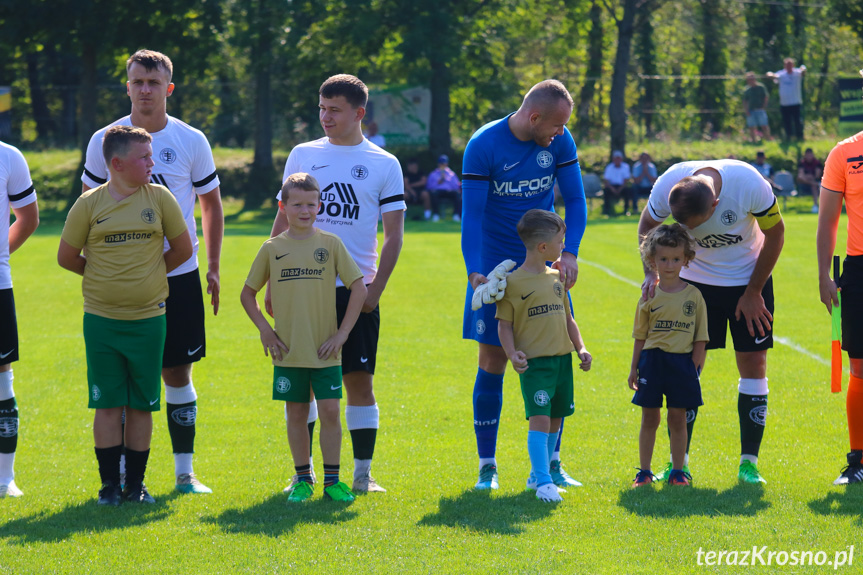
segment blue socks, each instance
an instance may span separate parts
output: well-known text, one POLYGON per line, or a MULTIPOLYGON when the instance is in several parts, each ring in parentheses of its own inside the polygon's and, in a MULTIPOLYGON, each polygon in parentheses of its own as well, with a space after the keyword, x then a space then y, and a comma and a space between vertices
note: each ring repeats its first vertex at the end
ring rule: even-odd
POLYGON ((553 482, 552 481, 549 471, 550 462, 549 455, 549 449, 552 449, 556 442, 551 440, 551 434, 538 431, 528 431, 528 452, 531 463, 533 476, 536 480, 536 484, 537 488, 553 482))
POLYGON ((503 399, 503 374, 492 374, 478 368, 473 395, 474 423, 479 458, 495 458, 497 436, 503 399))

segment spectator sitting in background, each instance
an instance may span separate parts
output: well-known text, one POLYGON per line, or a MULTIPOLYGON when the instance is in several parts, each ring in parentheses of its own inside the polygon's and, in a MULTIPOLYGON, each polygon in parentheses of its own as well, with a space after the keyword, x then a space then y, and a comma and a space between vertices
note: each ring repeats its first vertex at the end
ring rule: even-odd
POLYGON ((378 127, 376 122, 372 121, 368 123, 366 133, 364 134, 367 139, 374 144, 382 148, 386 148, 386 142, 385 138, 382 134, 378 133, 378 127))
POLYGON ((814 155, 812 148, 807 148, 804 153, 803 157, 800 161, 798 167, 797 180, 800 186, 800 191, 804 193, 808 189, 812 195, 813 201, 812 212, 817 214, 819 210, 820 182, 823 171, 823 165, 814 155))
POLYGON ((649 197, 651 191, 654 183, 658 177, 656 166, 652 163, 650 155, 644 150, 640 156, 638 162, 633 165, 632 170, 632 176, 634 183, 635 191, 634 189, 635 212, 639 212, 637 203, 640 196, 649 197))
MULTIPOLYGON (((627 185, 631 177, 631 173, 629 164, 623 161, 623 155, 621 151, 615 150, 612 155, 612 162, 606 166, 603 177, 604 189, 604 205, 603 209, 606 216, 615 216, 615 205, 618 199, 622 196, 624 201, 624 212, 629 215, 629 202, 630 198, 633 194, 631 188, 627 185)), ((637 208, 636 198, 632 197, 633 209, 637 208)))
POLYGON ((439 204, 441 198, 453 199, 453 221, 457 222, 461 222, 461 183, 454 171, 448 166, 449 160, 447 155, 441 155, 438 159, 438 167, 428 176, 427 183, 427 188, 430 194, 433 214, 432 221, 437 222, 440 220, 440 213, 439 204))
POLYGON ((766 162, 765 154, 763 150, 759 150, 756 155, 756 160, 751 164, 770 184, 775 189, 779 189, 774 182, 772 178, 774 174, 774 170, 770 164, 766 162))
POLYGON ((410 158, 407 163, 404 172, 404 189, 405 201, 408 205, 422 203, 424 210, 424 218, 428 220, 431 216, 431 201, 429 192, 426 190, 427 176, 419 172, 419 165, 416 158, 410 158))

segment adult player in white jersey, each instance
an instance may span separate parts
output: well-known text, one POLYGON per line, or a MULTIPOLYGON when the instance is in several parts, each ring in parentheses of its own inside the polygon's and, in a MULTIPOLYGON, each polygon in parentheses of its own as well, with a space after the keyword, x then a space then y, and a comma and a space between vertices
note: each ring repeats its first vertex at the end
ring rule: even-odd
POLYGON ((143 128, 152 135, 153 160, 152 181, 167 187, 178 200, 193 243, 193 257, 168 275, 170 294, 166 302, 167 335, 164 353, 162 375, 165 385, 166 412, 175 460, 176 489, 183 493, 211 493, 210 489, 201 483, 194 474, 193 459, 197 406, 197 394, 192 381, 192 365, 206 355, 204 306, 197 260, 198 245, 194 213, 195 197, 199 198, 208 267, 206 278, 214 315, 218 314, 220 286, 220 258, 224 222, 218 177, 209 144, 204 134, 167 114, 167 99, 173 91, 171 59, 158 52, 140 49, 127 60, 127 92, 131 101, 131 114, 96 132, 89 142, 82 181, 84 191, 105 183, 110 175, 102 154, 102 138, 108 127, 119 124, 143 128))
POLYGON ((18 497, 24 494, 14 483, 14 462, 17 445, 19 416, 13 388, 13 372, 11 364, 19 359, 19 345, 17 331, 17 323, 9 258, 39 226, 39 215, 36 195, 25 158, 18 149, 0 141, 0 497, 18 497), (10 225, 10 207, 16 218, 14 223, 10 225))
MULTIPOLYGON (((708 349, 725 348, 727 325, 731 331, 740 378, 738 384, 738 411, 741 434, 741 455, 738 478, 747 483, 765 483, 757 468, 758 454, 766 423, 768 386, 766 373, 767 349, 772 347, 773 302, 772 273, 784 243, 784 226, 775 197, 768 183, 748 164, 734 160, 680 162, 670 168, 657 180, 639 223, 639 239, 670 216, 687 228, 697 243, 696 257, 679 275, 700 289, 707 305, 709 338, 708 349)), ((642 289, 645 300, 652 297, 658 280, 656 272, 646 269, 642 289)), ((697 409, 687 411, 690 436, 697 409)))
MULTIPOLYGON (((368 99, 368 91, 364 83, 354 76, 341 74, 328 78, 319 89, 319 117, 326 137, 299 145, 292 150, 287 161, 283 179, 298 171, 312 174, 321 184, 321 206, 315 226, 339 236, 363 273, 368 293, 361 315, 342 350, 343 382, 347 397, 345 414, 347 426, 351 434, 355 462, 353 492, 385 492, 369 474, 379 425, 379 411, 373 389, 380 319, 378 303, 397 262, 402 245, 405 209, 403 176, 399 162, 395 157, 363 137, 361 125, 368 99), (384 239, 377 267, 377 226, 379 215, 383 221, 384 239)), ((338 283, 336 298, 339 323, 345 315, 349 294, 347 288, 338 283)), ((276 216, 272 232, 273 237, 284 231, 288 224, 281 210, 276 216)), ((266 302, 267 311, 272 315, 268 290, 266 302)), ((316 408, 310 415, 310 434, 315 415, 316 408)))

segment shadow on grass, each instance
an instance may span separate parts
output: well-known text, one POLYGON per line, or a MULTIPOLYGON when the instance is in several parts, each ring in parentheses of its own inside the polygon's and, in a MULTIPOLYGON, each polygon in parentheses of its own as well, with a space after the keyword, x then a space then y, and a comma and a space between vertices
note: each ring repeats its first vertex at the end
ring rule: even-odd
POLYGON ((26 545, 38 542, 56 542, 64 540, 78 533, 99 533, 143 525, 168 518, 172 512, 169 503, 181 494, 173 493, 157 498, 155 504, 135 504, 125 503, 119 507, 99 506, 95 499, 68 507, 56 513, 43 512, 30 516, 11 520, 0 525, 0 538, 8 544, 26 545))
POLYGON ((740 483, 722 493, 715 489, 694 487, 659 487, 649 486, 621 491, 618 505, 637 515, 652 517, 726 516, 753 516, 769 508, 771 504, 763 499, 764 491, 763 486, 740 483))
POLYGON ((852 485, 846 487, 844 491, 837 491, 826 494, 823 498, 814 500, 808 503, 809 508, 814 512, 823 515, 842 515, 856 518, 856 525, 863 526, 863 490, 858 486, 852 485))
POLYGON ((203 517, 203 521, 214 524, 227 533, 259 534, 274 537, 278 537, 291 532, 300 524, 307 523, 332 524, 344 523, 355 518, 357 513, 348 509, 350 503, 341 503, 320 498, 302 503, 288 503, 286 494, 276 494, 257 505, 242 509, 229 509, 214 517, 203 517))
POLYGON ((518 494, 499 496, 492 496, 489 491, 479 491, 469 490, 456 497, 441 499, 438 511, 422 518, 417 524, 423 526, 463 527, 477 532, 507 535, 518 535, 524 531, 524 524, 541 520, 549 516, 556 506, 538 501, 533 491, 525 491, 518 494))

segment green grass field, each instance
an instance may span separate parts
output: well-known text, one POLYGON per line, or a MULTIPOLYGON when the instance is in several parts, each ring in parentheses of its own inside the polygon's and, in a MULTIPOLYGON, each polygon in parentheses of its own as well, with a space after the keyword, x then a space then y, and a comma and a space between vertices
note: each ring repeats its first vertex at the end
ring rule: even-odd
MULTIPOLYGON (((691 466, 696 485, 691 489, 655 487, 630 490, 638 459, 637 438, 640 417, 626 384, 632 347, 631 330, 641 270, 635 246, 635 218, 590 221, 582 246, 580 278, 572 293, 578 323, 595 360, 592 372, 575 375, 576 414, 565 424, 564 464, 585 487, 570 490, 558 507, 538 502, 523 488, 529 469, 523 408, 515 374, 508 371, 498 453, 501 489, 493 494, 472 492, 477 470, 471 403, 477 345, 460 339, 465 279, 456 224, 409 224, 401 259, 382 301, 382 334, 375 385, 382 419, 373 473, 389 493, 362 497, 349 507, 317 498, 306 505, 288 505, 281 491, 293 473, 281 405, 270 400, 271 365, 263 356, 256 331, 238 303, 247 268, 269 230, 269 221, 230 217, 222 259, 222 311, 208 320, 208 358, 196 365, 194 381, 200 397, 195 472, 216 492, 207 496, 177 496, 173 491, 173 464, 163 411, 157 415, 147 482, 158 504, 104 509, 94 503, 99 481, 92 443, 92 412, 87 411, 80 278, 57 267, 55 256, 61 228, 51 218, 12 259, 23 358, 15 366, 15 387, 22 417, 16 479, 26 496, 0 501, 0 573, 354 573, 571 573, 744 572, 746 567, 699 567, 697 551, 741 550, 766 546, 768 551, 824 551, 831 563, 836 552, 860 545, 863 522, 863 490, 832 487, 848 449, 843 397, 829 392, 830 321, 818 299, 814 243, 816 218, 808 213, 787 216, 786 245, 775 274, 777 347, 769 354, 770 413, 759 467, 769 483, 762 488, 738 484, 737 375, 731 350, 711 352, 702 377, 704 401, 694 433, 691 466)), ((833 566, 779 567, 775 561, 753 572, 809 573, 833 571, 833 566)), ((667 451, 667 439, 660 433, 654 469, 663 467, 667 451)), ((349 435, 345 432, 343 477, 352 470, 349 435)), ((858 549, 846 573, 860 572, 863 549, 858 549)))

